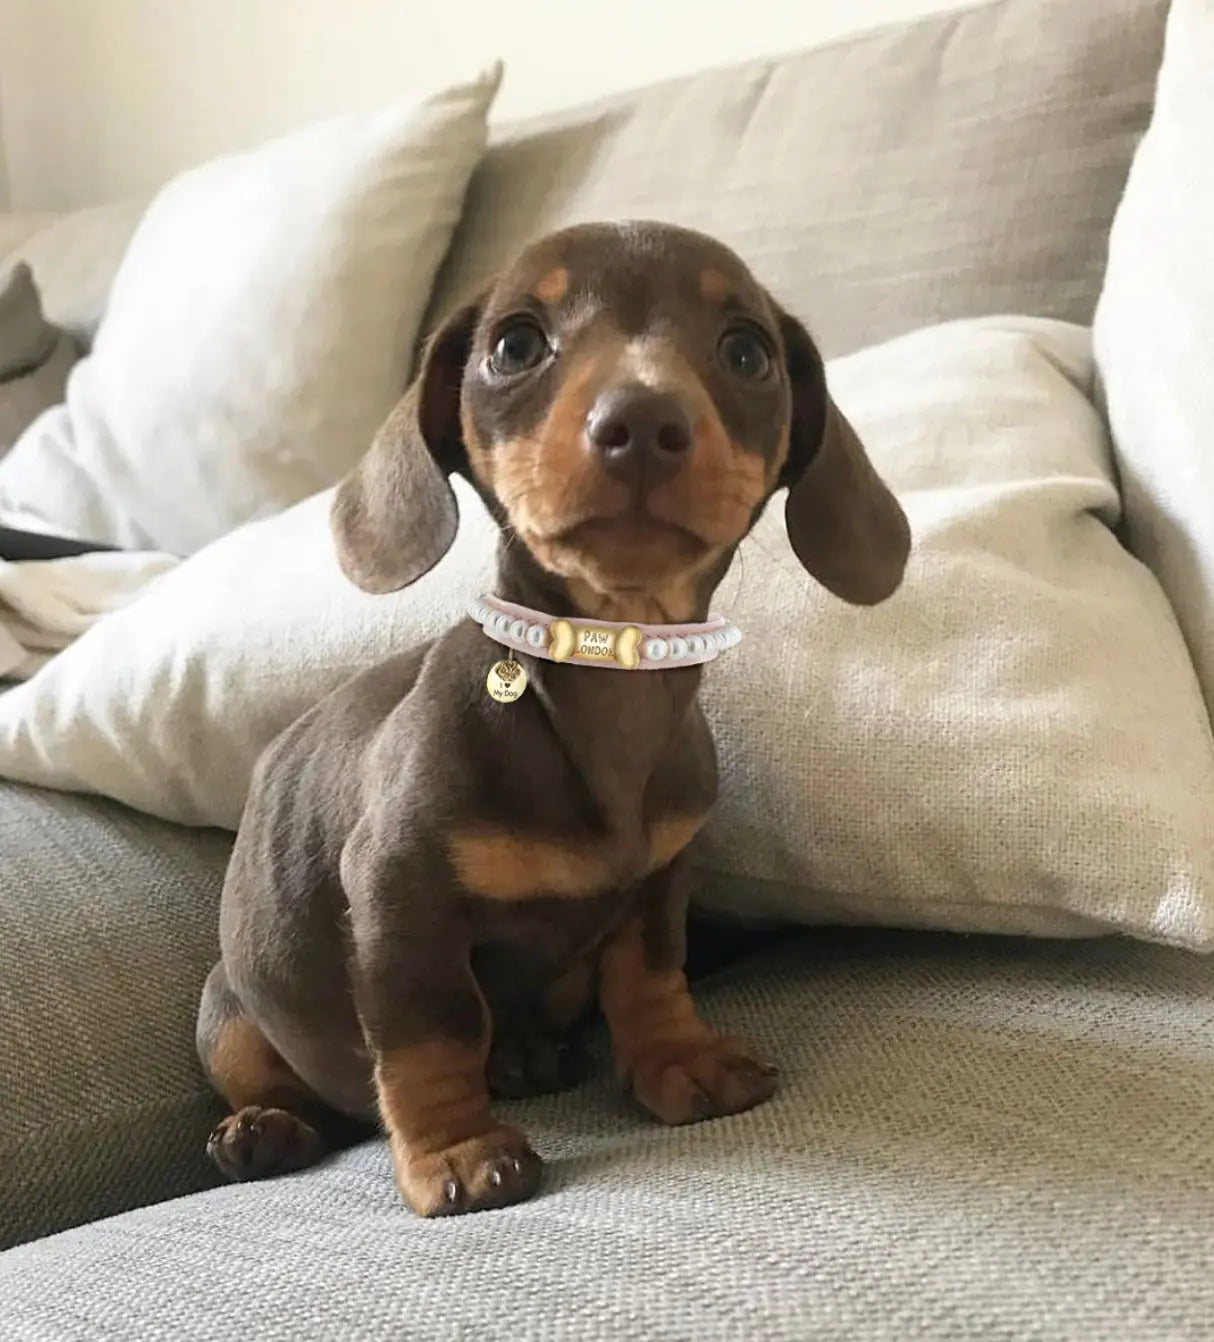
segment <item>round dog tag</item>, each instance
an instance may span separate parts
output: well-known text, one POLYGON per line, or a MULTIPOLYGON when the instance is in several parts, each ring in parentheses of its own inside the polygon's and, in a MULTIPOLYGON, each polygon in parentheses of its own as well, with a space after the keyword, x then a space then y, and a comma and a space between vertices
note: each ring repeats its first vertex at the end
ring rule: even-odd
POLYGON ((528 683, 526 672, 520 663, 511 659, 496 662, 487 673, 486 688, 490 697, 497 702, 506 704, 515 702, 525 691, 528 683))

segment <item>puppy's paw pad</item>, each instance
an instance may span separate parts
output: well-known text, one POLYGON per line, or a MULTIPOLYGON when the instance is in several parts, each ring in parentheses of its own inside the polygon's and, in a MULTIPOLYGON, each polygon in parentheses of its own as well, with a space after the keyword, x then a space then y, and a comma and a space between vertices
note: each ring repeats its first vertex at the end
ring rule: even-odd
POLYGON ((632 1069, 633 1090, 638 1100, 661 1121, 672 1126, 742 1112, 770 1098, 776 1087, 776 1069, 739 1041, 709 1036, 684 1043, 657 1045, 642 1054, 632 1069))
POLYGON ((315 1162, 323 1152, 321 1140, 313 1128, 283 1109, 248 1106, 222 1120, 212 1131, 207 1141, 207 1154, 225 1176, 236 1181, 254 1180, 295 1171, 315 1162))
POLYGON ((398 1181, 404 1198, 419 1215, 433 1217, 502 1207, 529 1199, 538 1188, 543 1163, 518 1130, 504 1126, 431 1154, 405 1155, 397 1161, 398 1181))

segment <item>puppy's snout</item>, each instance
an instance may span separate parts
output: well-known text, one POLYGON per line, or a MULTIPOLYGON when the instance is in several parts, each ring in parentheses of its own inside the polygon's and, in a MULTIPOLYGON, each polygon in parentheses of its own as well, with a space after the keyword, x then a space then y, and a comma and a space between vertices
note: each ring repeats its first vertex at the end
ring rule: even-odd
POLYGON ((690 416, 681 399, 675 393, 638 386, 612 388, 600 395, 587 417, 586 434, 591 450, 600 455, 605 468, 613 474, 630 482, 661 483, 681 470, 690 454, 692 436, 690 416))

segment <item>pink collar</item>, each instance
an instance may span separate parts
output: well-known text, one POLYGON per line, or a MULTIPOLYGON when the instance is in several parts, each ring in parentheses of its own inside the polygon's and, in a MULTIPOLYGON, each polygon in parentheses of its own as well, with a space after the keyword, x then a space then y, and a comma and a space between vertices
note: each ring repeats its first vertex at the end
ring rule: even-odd
POLYGON ((491 639, 509 648, 552 661, 614 669, 666 670, 713 662, 720 652, 736 645, 742 637, 739 629, 718 615, 711 615, 707 623, 679 625, 642 625, 590 620, 558 618, 487 595, 469 604, 468 613, 491 639))

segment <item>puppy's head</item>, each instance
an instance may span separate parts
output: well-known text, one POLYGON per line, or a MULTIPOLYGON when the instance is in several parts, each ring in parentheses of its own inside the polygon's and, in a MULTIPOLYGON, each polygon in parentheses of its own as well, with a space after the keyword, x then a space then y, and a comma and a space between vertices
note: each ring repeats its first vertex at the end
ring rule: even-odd
POLYGON ((564 580, 583 602, 646 604, 683 619, 684 597, 714 583, 775 489, 789 486, 785 518, 792 547, 805 568, 834 593, 856 604, 873 604, 893 593, 901 578, 910 545, 906 517, 871 467, 857 437, 828 395, 821 358, 804 328, 775 304, 732 251, 705 236, 663 224, 581 225, 534 243, 475 303, 456 312, 429 342, 418 378, 335 499, 333 525, 342 568, 356 584, 373 593, 395 590, 415 580, 441 558, 453 540, 457 518, 447 475, 458 470, 475 484, 493 511, 546 573, 564 580))

